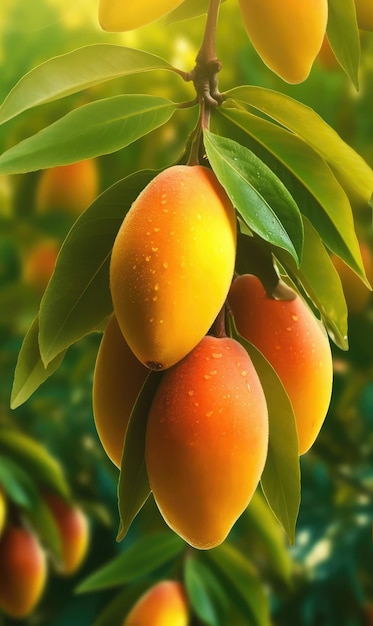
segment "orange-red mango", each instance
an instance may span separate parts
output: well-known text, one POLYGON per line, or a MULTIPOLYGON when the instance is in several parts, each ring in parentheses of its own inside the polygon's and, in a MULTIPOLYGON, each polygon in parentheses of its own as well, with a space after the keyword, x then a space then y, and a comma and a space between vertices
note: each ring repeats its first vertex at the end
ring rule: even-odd
POLYGON ((241 344, 230 338, 217 338, 207 335, 181 362, 165 372, 155 395, 149 415, 146 436, 146 463, 150 485, 159 510, 170 527, 192 546, 201 549, 208 549, 218 545, 224 540, 235 522, 247 506, 256 488, 265 464, 268 446, 268 414, 263 390, 251 360, 241 344))
POLYGON ((255 275, 242 275, 233 282, 228 299, 239 333, 259 349, 276 371, 291 401, 297 425, 300 455, 305 453, 313 444, 322 426, 330 403, 332 387, 332 357, 328 337, 321 324, 298 294, 293 300, 276 300, 267 295, 260 280, 255 275))
POLYGON ((166 580, 156 584, 141 596, 132 608, 122 625, 125 626, 188 626, 189 623, 187 598, 182 585, 178 581, 166 580))

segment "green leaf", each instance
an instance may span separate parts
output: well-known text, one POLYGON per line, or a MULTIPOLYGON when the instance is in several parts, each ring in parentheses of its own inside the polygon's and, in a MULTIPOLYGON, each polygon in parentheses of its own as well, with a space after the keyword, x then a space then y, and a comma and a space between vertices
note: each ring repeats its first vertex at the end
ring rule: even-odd
POLYGON ((348 195, 353 206, 357 208, 366 208, 373 190, 373 171, 360 155, 355 152, 314 110, 284 94, 256 86, 241 86, 228 91, 225 96, 241 101, 265 114, 293 132, 314 148, 328 163, 341 185, 348 195))
POLYGON ((132 584, 114 597, 99 615, 92 625, 93 626, 123 626, 123 620, 135 603, 140 597, 149 587, 149 582, 144 582, 137 584, 132 584))
POLYGON ((213 573, 212 570, 203 563, 189 555, 185 562, 184 571, 184 575, 185 585, 189 601, 195 613, 203 624, 210 626, 226 626, 229 601, 225 590, 213 573))
POLYGON ((57 565, 62 558, 62 545, 60 531, 46 503, 41 495, 39 494, 32 508, 27 510, 27 516, 42 542, 44 547, 50 550, 57 563, 57 565))
POLYGON ((9 93, 0 108, 0 124, 10 120, 24 111, 39 105, 48 103, 110 80, 132 74, 161 69, 176 71, 169 63, 159 57, 144 51, 104 43, 89 45, 50 59, 36 67, 23 76, 9 93))
POLYGON ((359 88, 359 76, 358 76, 360 60, 360 39, 356 16, 355 4, 354 0, 328 0, 328 24, 327 29, 328 39, 332 49, 338 61, 349 77, 358 91, 359 88))
POLYGON ((17 506, 24 509, 31 510, 37 499, 37 488, 34 482, 27 472, 23 470, 20 466, 9 457, 0 453, 0 483, 5 492, 8 499, 17 506))
POLYGON ((131 413, 125 437, 118 488, 118 499, 120 518, 120 527, 118 533, 118 541, 124 537, 137 513, 145 503, 151 492, 148 479, 145 461, 145 444, 147 420, 153 398, 161 378, 162 374, 154 372, 149 372, 131 413))
POLYGON ((118 586, 135 581, 146 576, 175 559, 180 555, 184 548, 185 544, 177 535, 171 532, 148 535, 139 539, 124 552, 110 561, 85 580, 76 590, 80 593, 89 592, 118 586))
POLYGON ((11 397, 11 408, 15 409, 27 400, 42 383, 56 371, 64 358, 65 352, 62 352, 51 361, 45 368, 40 355, 38 338, 39 330, 39 318, 37 317, 32 324, 25 337, 18 355, 11 397))
POLYGON ((158 96, 129 94, 116 96, 89 103, 71 111, 55 122, 9 149, 0 156, 0 173, 5 174, 23 173, 70 163, 120 150, 167 122, 173 114, 177 106, 169 100, 158 96))
MULTIPOLYGON (((355 231, 352 211, 350 203, 346 194, 323 158, 308 144, 299 137, 281 127, 248 112, 231 107, 228 105, 218 110, 222 116, 260 144, 270 156, 267 165, 271 165, 274 156, 273 169, 296 198, 303 214, 308 216, 329 248, 345 259, 348 265, 361 276, 361 257, 359 245, 355 231), (294 186, 286 185, 290 178, 280 171, 276 161, 285 167, 311 197, 311 201, 304 202, 294 186)), ((266 161, 266 154, 257 154, 266 161)))
POLYGON ((261 479, 261 483, 264 494, 272 511, 283 527, 289 539, 290 543, 294 543, 295 529, 300 503, 300 468, 298 448, 298 438, 295 419, 289 398, 276 372, 263 355, 249 342, 244 339, 236 330, 232 319, 230 319, 233 337, 239 341, 247 351, 259 376, 266 397, 269 420, 269 443, 266 464, 261 479))
POLYGON ((11 457, 13 461, 29 474, 33 481, 43 487, 49 487, 65 498, 69 498, 69 488, 64 475, 62 468, 53 456, 47 452, 44 446, 33 439, 25 435, 14 429, 7 427, 2 427, 0 430, 0 451, 11 457))
POLYGON ((270 619, 268 602, 264 592, 262 582, 251 563, 232 545, 225 541, 223 544, 206 552, 206 557, 211 560, 221 574, 224 587, 235 605, 246 618, 249 624, 253 626, 270 626, 271 622, 270 619))
POLYGON ((317 232, 308 220, 304 218, 305 237, 302 260, 300 268, 296 268, 292 258, 288 255, 283 254, 281 250, 276 251, 275 254, 289 275, 295 283, 302 286, 308 296, 313 302, 320 312, 321 316, 330 336, 338 347, 344 350, 348 350, 348 325, 347 321, 348 315, 347 307, 340 278, 317 232))
POLYGON ((301 256, 303 237, 303 227, 299 210, 294 200, 285 187, 273 172, 249 150, 233 140, 216 135, 206 130, 204 136, 206 153, 213 170, 239 213, 250 228, 265 240, 288 251, 298 264, 301 256))
POLYGON ((64 350, 88 333, 96 329, 99 323, 112 312, 112 304, 109 286, 109 267, 111 250, 118 230, 129 208, 140 192, 157 173, 143 171, 132 175, 116 183, 101 195, 75 222, 60 250, 55 269, 41 302, 40 313, 40 330, 39 335, 40 353, 44 363, 48 365, 64 350))
POLYGON ((274 516, 260 490, 258 489, 251 500, 247 508, 239 520, 239 524, 244 533, 243 538, 243 546, 248 546, 253 545, 260 555, 260 560, 264 559, 262 554, 267 555, 269 568, 286 583, 289 584, 291 579, 292 566, 292 562, 287 545, 285 544, 283 531, 277 520, 274 516))

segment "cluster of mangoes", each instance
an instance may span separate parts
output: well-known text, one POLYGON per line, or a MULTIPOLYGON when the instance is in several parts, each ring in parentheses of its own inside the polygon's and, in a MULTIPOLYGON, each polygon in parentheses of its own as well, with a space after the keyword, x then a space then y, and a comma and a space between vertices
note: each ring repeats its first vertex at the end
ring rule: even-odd
MULTIPOLYGON (((328 0, 281 0, 238 0, 244 26, 251 42, 265 64, 285 81, 291 83, 302 83, 308 76, 325 38, 328 16, 328 0)), ((164 0, 156 3, 145 0, 132 5, 114 0, 99 0, 99 21, 103 29, 109 31, 126 31, 135 29, 162 17, 179 6, 183 0, 164 0)), ((356 14, 358 25, 361 29, 373 30, 373 6, 371 0, 355 0, 356 14)))
MULTIPOLYGON (((48 557, 45 549, 34 530, 8 500, 4 490, 0 487, 0 611, 14 618, 23 618, 29 615, 35 608, 44 592, 48 575, 48 557)), ((58 530, 61 544, 61 561, 56 566, 59 573, 66 575, 71 575, 79 568, 87 552, 89 535, 88 526, 88 519, 80 508, 66 501, 53 492, 44 493, 44 499, 58 530)))
POLYGON ((225 311, 231 310, 239 333, 257 347, 276 370, 291 401, 298 429, 300 454, 306 452, 315 440, 327 412, 332 389, 332 358, 328 339, 324 329, 302 299, 290 289, 286 289, 286 299, 278 299, 267 294, 259 279, 253 275, 235 276, 236 238, 236 217, 233 205, 211 169, 204 166, 175 165, 158 174, 140 194, 125 217, 114 242, 110 268, 110 284, 114 310, 103 336, 96 362, 93 390, 93 403, 96 426, 104 448, 114 463, 120 468, 124 440, 132 408, 150 369, 158 373, 159 381, 147 419, 145 458, 150 486, 159 509, 169 526, 194 547, 208 549, 222 542, 249 502, 258 485, 267 457, 269 429, 266 397, 252 361, 241 343, 226 334, 225 311))

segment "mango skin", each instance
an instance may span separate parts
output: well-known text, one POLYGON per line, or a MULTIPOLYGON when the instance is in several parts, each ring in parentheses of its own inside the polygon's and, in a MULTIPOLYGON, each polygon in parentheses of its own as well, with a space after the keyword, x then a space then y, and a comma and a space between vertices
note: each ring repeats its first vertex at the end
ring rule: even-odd
POLYGON ((99 192, 99 171, 97 163, 95 159, 86 159, 70 164, 58 166, 43 170, 40 175, 36 188, 35 203, 37 213, 41 214, 45 214, 57 212, 64 212, 75 217, 79 216, 95 199, 99 192))
POLYGON ((132 608, 130 612, 123 623, 123 626, 188 626, 189 621, 188 614, 188 606, 186 596, 181 583, 171 580, 165 580, 155 585, 142 595, 132 608))
POLYGON ((44 590, 47 576, 47 569, 46 556, 34 534, 26 528, 8 526, 0 538, 0 609, 13 618, 22 618, 28 616, 35 608, 44 590))
POLYGON ((24 261, 23 272, 23 282, 35 291, 36 293, 41 295, 45 290, 54 270, 60 247, 59 243, 53 239, 44 239, 37 243, 30 251, 24 261))
POLYGON ((232 285, 228 298, 239 333, 259 349, 276 371, 282 382, 292 404, 297 426, 300 454, 307 452, 314 442, 321 428, 328 410, 331 397, 333 377, 331 350, 327 336, 321 325, 300 297, 296 296, 294 300, 283 301, 275 300, 267 296, 261 283, 257 277, 249 274, 237 277, 232 285))
POLYGON ((286 82, 293 84, 302 83, 308 76, 314 61, 320 50, 326 30, 328 14, 328 5, 327 0, 238 0, 244 24, 250 41, 265 64, 286 82))
POLYGON ((128 0, 99 0, 98 18, 100 26, 104 31, 113 32, 123 32, 136 29, 157 20, 173 10, 183 2, 183 0, 159 0, 156 2, 149 0, 140 0, 136 2, 128 2, 128 0))
POLYGON ((124 439, 129 419, 134 404, 149 371, 134 355, 126 343, 120 330, 115 315, 112 315, 105 329, 97 355, 94 373, 93 386, 93 411, 96 428, 101 442, 106 453, 114 464, 119 468, 121 465, 121 461, 124 439))
POLYGON ((81 565, 87 553, 89 545, 89 526, 87 517, 80 508, 65 501, 59 496, 55 494, 49 493, 45 495, 45 499, 60 533, 62 556, 62 561, 59 570, 61 574, 70 575, 76 572, 81 565))
POLYGON ((263 390, 251 360, 242 346, 234 339, 206 336, 181 362, 165 372, 155 395, 149 415, 146 436, 145 459, 150 484, 157 506, 168 525, 194 548, 209 549, 222 543, 237 519, 247 506, 256 488, 265 464, 268 447, 268 414, 263 390))
POLYGON ((373 5, 371 0, 355 0, 356 13, 358 25, 362 30, 373 31, 373 5))
POLYGON ((113 247, 110 268, 110 285, 115 314, 124 337, 132 351, 143 364, 152 369, 159 370, 172 366, 192 350, 210 328, 225 301, 233 275, 236 249, 236 222, 235 211, 228 197, 211 170, 202 166, 179 165, 168 168, 155 177, 136 199, 121 225, 113 247))

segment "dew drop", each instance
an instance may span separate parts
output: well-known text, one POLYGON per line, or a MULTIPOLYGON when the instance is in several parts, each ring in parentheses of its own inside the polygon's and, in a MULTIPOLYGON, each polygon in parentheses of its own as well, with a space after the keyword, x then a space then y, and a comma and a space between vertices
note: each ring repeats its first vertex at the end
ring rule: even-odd
POLYGON ((220 353, 213 353, 212 356, 214 359, 218 359, 222 358, 223 355, 220 353))
POLYGON ((210 417, 213 413, 213 411, 209 411, 206 413, 206 417, 210 417))
POLYGON ((202 377, 206 380, 207 380, 211 378, 212 377, 208 374, 206 374, 202 377))
POLYGON ((164 262, 163 264, 163 268, 167 269, 168 267, 168 262, 164 262))
POLYGON ((195 393, 195 391, 193 390, 189 390, 188 392, 188 396, 190 396, 190 397, 194 395, 195 393))
POLYGON ((159 251, 158 250, 158 247, 152 247, 152 251, 155 252, 159 251))
POLYGON ((154 296, 152 299, 155 303, 156 300, 157 302, 158 296, 154 296))
POLYGON ((155 291, 159 291, 159 284, 157 284, 159 283, 155 284, 154 289, 155 291))
POLYGON ((241 375, 245 377, 246 375, 247 377, 247 372, 248 374, 247 370, 243 370, 242 372, 241 370, 241 375))
POLYGON ((160 231, 160 227, 156 227, 152 230, 154 230, 154 232, 159 232, 160 231))
POLYGON ((151 257, 150 255, 149 255, 145 257, 145 261, 148 262, 150 261, 151 257))
POLYGON ((298 315, 295 314, 291 315, 291 316, 293 320, 294 321, 298 321, 298 315))

